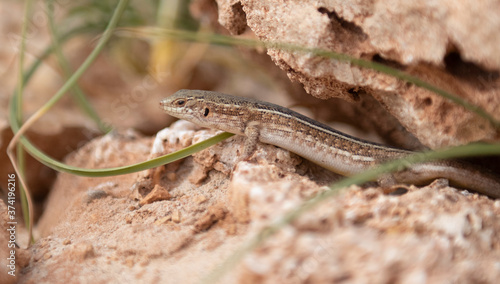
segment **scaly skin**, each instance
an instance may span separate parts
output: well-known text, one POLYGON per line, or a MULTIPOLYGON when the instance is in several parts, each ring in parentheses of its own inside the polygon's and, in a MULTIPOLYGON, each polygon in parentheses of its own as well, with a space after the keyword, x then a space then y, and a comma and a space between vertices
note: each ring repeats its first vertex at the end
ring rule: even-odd
MULTIPOLYGON (((217 129, 249 137, 244 148, 252 150, 258 141, 280 147, 295 153, 331 171, 347 176, 355 174, 381 163, 406 156, 414 152, 365 141, 340 132, 330 127, 291 110, 277 105, 252 99, 232 96, 215 92, 195 90, 180 90, 173 95, 159 102, 165 112, 175 117, 189 121, 204 127, 217 129)), ((437 178, 447 178, 451 184, 476 191, 494 198, 500 198, 500 181, 494 176, 482 173, 478 169, 456 161, 438 161, 414 165, 406 170, 392 174, 389 179, 394 182, 413 184, 425 184, 437 178)))

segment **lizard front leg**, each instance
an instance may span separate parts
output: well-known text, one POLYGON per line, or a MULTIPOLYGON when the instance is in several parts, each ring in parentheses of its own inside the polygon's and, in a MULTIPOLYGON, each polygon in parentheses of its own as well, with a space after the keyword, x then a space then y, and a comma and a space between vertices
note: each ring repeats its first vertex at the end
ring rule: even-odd
POLYGON ((242 160, 246 161, 250 159, 251 155, 255 152, 258 141, 259 143, 260 133, 260 124, 257 122, 249 122, 246 126, 244 130, 244 133, 247 138, 245 142, 243 151, 242 160))

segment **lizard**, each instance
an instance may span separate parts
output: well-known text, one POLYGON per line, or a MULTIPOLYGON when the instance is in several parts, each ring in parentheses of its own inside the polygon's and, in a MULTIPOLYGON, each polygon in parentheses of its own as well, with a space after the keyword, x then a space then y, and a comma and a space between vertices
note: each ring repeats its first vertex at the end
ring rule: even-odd
MULTIPOLYGON (((195 90, 179 90, 174 94, 160 101, 160 108, 169 115, 192 122, 201 126, 225 131, 247 137, 244 148, 244 157, 251 155, 259 141, 263 143, 271 144, 290 151, 331 171, 341 175, 348 176, 356 174, 382 163, 407 156, 415 152, 384 145, 363 140, 338 131, 329 126, 287 108, 274 104, 254 99, 234 96, 211 91, 195 90)), ((451 185, 472 190, 494 198, 500 198, 500 178, 463 162, 452 160, 440 160, 411 165, 408 169, 393 173, 383 178, 386 182, 419 185, 427 184, 436 179, 441 178, 447 179, 451 185)))

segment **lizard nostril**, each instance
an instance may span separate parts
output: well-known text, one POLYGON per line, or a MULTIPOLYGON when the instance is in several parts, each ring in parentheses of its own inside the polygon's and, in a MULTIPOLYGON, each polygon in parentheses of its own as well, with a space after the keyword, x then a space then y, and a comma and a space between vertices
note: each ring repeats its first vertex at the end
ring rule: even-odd
POLYGON ((209 109, 207 108, 205 108, 204 115, 205 117, 208 116, 209 112, 209 109))

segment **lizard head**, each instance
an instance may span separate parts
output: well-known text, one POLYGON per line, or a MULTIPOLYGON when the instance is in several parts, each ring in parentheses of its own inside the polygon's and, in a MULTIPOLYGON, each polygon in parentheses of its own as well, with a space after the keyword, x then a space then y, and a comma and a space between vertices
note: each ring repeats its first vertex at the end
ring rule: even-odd
POLYGON ((160 106, 163 111, 172 116, 189 121, 204 127, 222 130, 238 134, 242 132, 245 120, 243 117, 247 112, 241 102, 242 100, 236 97, 215 92, 199 90, 180 90, 169 97, 165 98, 160 101, 160 106))

